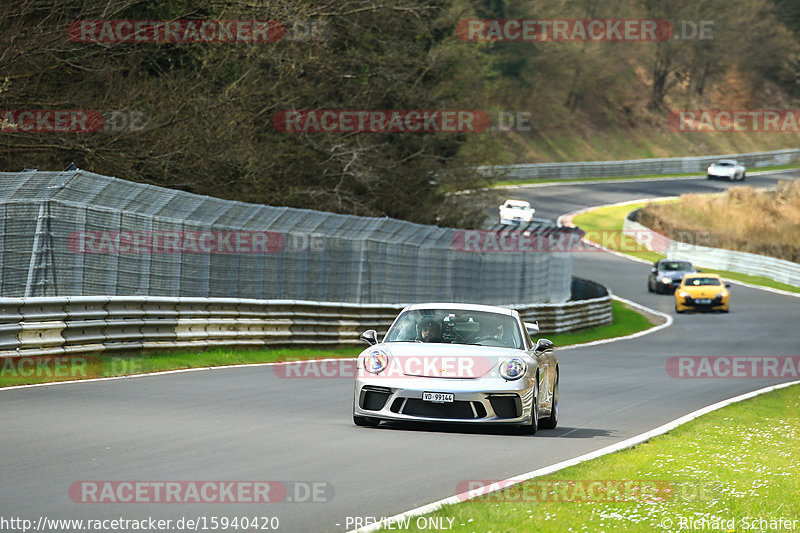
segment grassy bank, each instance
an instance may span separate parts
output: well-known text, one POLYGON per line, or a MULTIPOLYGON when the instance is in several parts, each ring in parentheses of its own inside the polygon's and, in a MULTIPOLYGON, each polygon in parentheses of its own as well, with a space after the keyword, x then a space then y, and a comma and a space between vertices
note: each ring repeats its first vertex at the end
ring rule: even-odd
MULTIPOLYGON (((650 262, 654 262, 667 257, 664 254, 643 250, 641 245, 637 244, 633 239, 622 235, 623 223, 626 215, 630 212, 643 207, 648 203, 644 202, 617 206, 600 208, 575 216, 572 223, 587 232, 586 238, 615 251, 650 262)), ((728 279, 793 292, 800 293, 800 287, 790 285, 772 280, 763 276, 756 276, 721 270, 706 268, 701 268, 706 272, 715 272, 728 279)), ((663 204, 670 204, 676 201, 660 203, 663 204)))
POLYGON ((733 186, 721 194, 685 194, 680 196, 680 201, 647 206, 641 211, 639 222, 678 241, 681 233, 706 235, 704 245, 716 248, 721 248, 764 255, 789 261, 800 262, 800 181, 780 181, 775 191, 761 191, 749 186, 733 186))
MULTIPOLYGON (((211 349, 206 351, 141 354, 97 355, 75 356, 59 360, 55 358, 26 358, 25 363, 11 358, 0 359, 0 387, 62 381, 108 377, 192 368, 199 368, 321 358, 351 358, 357 356, 363 347, 353 346, 328 349, 314 348, 254 349, 211 349)), ((612 301, 612 324, 570 333, 547 335, 558 346, 562 346, 627 335, 647 329, 652 326, 651 322, 644 316, 620 302, 612 301)))
MULTIPOLYGON (((610 531, 640 532, 694 530, 745 531, 800 530, 800 440, 800 384, 734 404, 708 414, 633 448, 593 460, 458 504, 446 506, 427 516, 452 521, 452 531, 491 533, 529 531, 548 533, 610 531), (759 520, 780 519, 795 520, 794 527, 750 527, 759 520)), ((415 520, 411 520, 409 531, 418 531, 415 520)), ((453 487, 454 494, 464 487, 453 487)))

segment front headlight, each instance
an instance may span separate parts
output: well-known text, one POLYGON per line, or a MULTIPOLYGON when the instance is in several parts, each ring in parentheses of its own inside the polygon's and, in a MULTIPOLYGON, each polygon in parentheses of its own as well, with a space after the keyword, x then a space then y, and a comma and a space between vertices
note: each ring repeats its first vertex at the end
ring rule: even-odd
POLYGON ((725 291, 717 293, 716 298, 723 298, 728 295, 727 294, 728 293, 724 292, 725 291))
POLYGON ((671 282, 671 278, 667 277, 663 277, 661 280, 662 283, 665 284, 670 284, 671 282))
POLYGON ((527 366, 525 362, 518 358, 511 358, 502 362, 500 366, 499 372, 502 377, 507 380, 516 380, 524 376, 527 370, 527 366))
POLYGON ((379 349, 374 349, 367 353, 363 358, 365 370, 373 374, 377 374, 383 371, 387 367, 389 359, 388 353, 379 349))
POLYGON ((689 296, 689 294, 683 291, 679 291, 678 293, 679 297, 680 297, 684 298, 689 296))

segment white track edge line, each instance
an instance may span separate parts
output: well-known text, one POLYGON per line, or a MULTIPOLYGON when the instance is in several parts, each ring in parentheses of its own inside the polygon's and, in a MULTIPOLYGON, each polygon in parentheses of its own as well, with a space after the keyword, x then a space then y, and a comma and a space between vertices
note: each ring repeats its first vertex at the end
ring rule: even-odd
POLYGON ((783 388, 800 384, 800 380, 791 382, 777 384, 727 399, 697 410, 665 424, 654 429, 617 443, 583 455, 504 480, 496 482, 497 488, 489 489, 481 489, 480 494, 469 497, 469 493, 462 493, 424 505, 408 511, 398 514, 376 523, 353 530, 347 533, 370 533, 389 523, 396 523, 403 518, 417 516, 434 511, 445 505, 463 502, 473 498, 510 487, 533 478, 543 476, 586 461, 635 446, 655 437, 666 433, 671 430, 696 418, 731 404, 752 398, 759 395, 783 388))
POLYGON ((606 344, 614 342, 636 338, 651 334, 666 328, 671 327, 674 321, 672 316, 618 296, 612 294, 612 298, 622 302, 629 306, 637 308, 645 312, 659 316, 665 319, 664 323, 656 325, 644 330, 628 335, 593 341, 585 343, 575 344, 557 348, 560 351, 606 344))

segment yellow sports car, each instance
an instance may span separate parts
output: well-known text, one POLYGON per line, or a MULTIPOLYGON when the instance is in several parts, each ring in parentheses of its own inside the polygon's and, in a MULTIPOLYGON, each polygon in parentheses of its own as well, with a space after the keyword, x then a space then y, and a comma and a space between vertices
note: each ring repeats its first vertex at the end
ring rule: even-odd
POLYGON ((681 313, 689 309, 710 309, 725 312, 729 311, 729 289, 730 285, 723 282, 719 275, 708 273, 689 273, 684 276, 681 283, 675 292, 675 311, 681 313))

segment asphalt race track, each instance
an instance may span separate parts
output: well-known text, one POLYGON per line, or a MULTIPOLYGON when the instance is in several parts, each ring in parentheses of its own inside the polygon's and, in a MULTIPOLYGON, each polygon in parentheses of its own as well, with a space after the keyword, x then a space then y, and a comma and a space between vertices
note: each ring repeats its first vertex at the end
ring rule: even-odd
MULTIPOLYGON (((712 403, 787 379, 679 379, 668 376, 665 363, 673 355, 800 355, 800 299, 733 284, 730 314, 691 314, 676 316, 674 326, 636 339, 560 352, 561 406, 559 429, 522 437, 508 430, 441 426, 382 425, 378 428, 357 428, 351 421, 352 380, 348 379, 281 379, 270 366, 207 370, 137 378, 0 391, 2 422, 0 429, 0 515, 27 518, 122 518, 279 517, 281 532, 346 531, 349 517, 385 517, 455 494, 459 482, 471 479, 502 479, 581 455, 646 431, 712 403), (165 481, 269 481, 326 483, 334 492, 327 502, 252 504, 87 504, 72 502, 68 491, 73 482, 94 480, 165 481)), ((646 197, 725 189, 728 182, 683 179, 543 187, 509 191, 509 197, 529 199, 538 216, 552 217, 585 207, 646 197)), ((575 254, 575 275, 605 283, 618 295, 674 316, 671 296, 646 293, 648 266, 599 251, 575 254)), ((747 185, 768 186, 791 173, 748 177, 747 185)))

